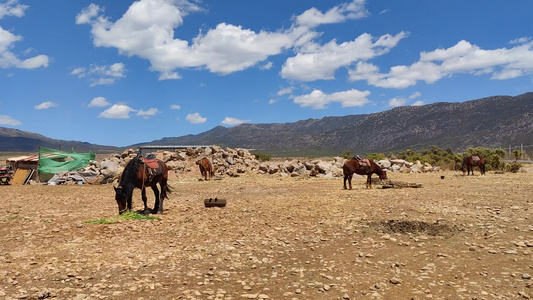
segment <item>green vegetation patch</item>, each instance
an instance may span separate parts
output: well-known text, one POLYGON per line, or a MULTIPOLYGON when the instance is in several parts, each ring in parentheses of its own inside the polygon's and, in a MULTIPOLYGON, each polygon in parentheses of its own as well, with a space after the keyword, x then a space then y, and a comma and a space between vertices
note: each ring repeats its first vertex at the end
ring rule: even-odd
POLYGON ((147 215, 139 214, 135 212, 128 211, 116 217, 92 220, 86 220, 85 223, 96 224, 109 224, 114 223, 125 220, 152 220, 159 219, 156 217, 147 215))

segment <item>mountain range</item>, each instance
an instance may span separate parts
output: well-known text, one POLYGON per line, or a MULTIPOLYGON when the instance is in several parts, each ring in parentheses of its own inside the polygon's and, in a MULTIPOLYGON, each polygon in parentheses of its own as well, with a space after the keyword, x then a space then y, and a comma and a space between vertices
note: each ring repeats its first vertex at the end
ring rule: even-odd
MULTIPOLYGON (((403 151, 407 149, 416 150, 426 149, 433 146, 460 152, 472 147, 503 148, 520 145, 533 145, 533 92, 515 96, 495 96, 463 102, 441 102, 420 106, 404 106, 377 113, 303 120, 290 123, 243 124, 228 128, 219 126, 200 134, 166 138, 129 146, 133 148, 142 145, 217 145, 224 147, 252 149, 261 152, 285 156, 337 155, 347 150, 353 153, 362 154, 376 152, 386 153, 403 151)), ((43 136, 14 129, 0 127, 0 151, 34 151, 38 145, 55 148, 60 144, 65 149, 75 148, 77 152, 86 150, 96 152, 119 150, 117 148, 73 141, 62 141, 50 139, 43 136)))

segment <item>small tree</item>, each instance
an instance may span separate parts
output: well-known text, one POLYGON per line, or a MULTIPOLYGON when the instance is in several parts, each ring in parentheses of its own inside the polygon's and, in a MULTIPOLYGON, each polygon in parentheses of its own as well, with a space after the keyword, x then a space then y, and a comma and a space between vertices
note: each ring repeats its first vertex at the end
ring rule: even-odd
POLYGON ((513 149, 513 154, 515 158, 515 162, 517 162, 520 157, 522 156, 522 152, 520 150, 516 149, 514 151, 513 149))
POLYGON ((499 156, 501 164, 499 167, 500 167, 502 171, 505 171, 505 165, 504 158, 506 154, 506 152, 502 149, 498 149, 494 150, 494 153, 499 156))

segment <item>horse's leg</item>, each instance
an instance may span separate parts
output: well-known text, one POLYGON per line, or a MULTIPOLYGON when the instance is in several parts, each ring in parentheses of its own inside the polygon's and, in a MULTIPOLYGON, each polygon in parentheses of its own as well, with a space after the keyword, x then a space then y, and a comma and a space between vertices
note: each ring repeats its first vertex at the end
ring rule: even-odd
POLYGON ((167 199, 167 193, 166 195, 167 188, 167 184, 166 180, 162 180, 160 183, 161 191, 160 196, 160 200, 158 210, 161 212, 163 212, 163 202, 166 197, 167 199))
POLYGON ((146 190, 144 186, 142 189, 142 198, 144 205, 144 209, 143 213, 145 214, 149 213, 149 210, 147 204, 146 190))
POLYGON ((152 213, 157 214, 160 207, 160 198, 159 191, 156 184, 155 186, 155 184, 151 187, 154 193, 155 199, 154 207, 152 213))
POLYGON ((133 191, 132 193, 127 200, 127 210, 130 211, 131 211, 132 207, 132 197, 133 191))
POLYGON ((372 173, 369 173, 367 176, 366 188, 368 189, 372 189, 371 178, 372 173))
POLYGON ((347 189, 346 182, 348 179, 348 175, 344 175, 343 184, 344 189, 347 189))

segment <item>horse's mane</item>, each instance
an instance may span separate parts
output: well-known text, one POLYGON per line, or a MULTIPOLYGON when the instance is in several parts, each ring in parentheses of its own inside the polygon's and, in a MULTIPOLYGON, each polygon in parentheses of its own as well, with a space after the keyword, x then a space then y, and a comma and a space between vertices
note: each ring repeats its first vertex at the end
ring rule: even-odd
POLYGON ((141 159, 135 156, 125 167, 120 179, 119 186, 122 187, 122 192, 125 197, 128 198, 130 193, 132 192, 136 185, 138 179, 137 175, 139 168, 143 163, 141 159))

